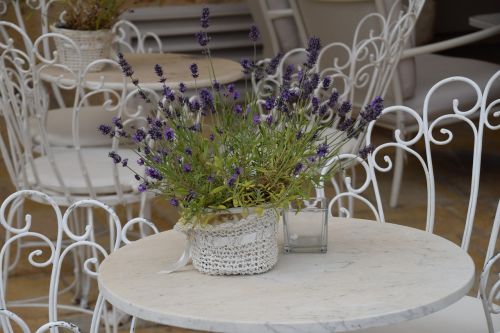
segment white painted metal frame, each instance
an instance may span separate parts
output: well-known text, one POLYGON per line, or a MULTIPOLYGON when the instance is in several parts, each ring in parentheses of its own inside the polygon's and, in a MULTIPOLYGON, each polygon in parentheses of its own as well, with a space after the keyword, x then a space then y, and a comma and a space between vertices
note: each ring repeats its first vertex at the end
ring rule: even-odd
MULTIPOLYGON (((69 206, 78 200, 89 198, 98 199, 108 205, 113 206, 123 204, 127 206, 126 212, 129 220, 132 216, 131 204, 138 203, 141 217, 144 213, 147 203, 147 194, 135 191, 132 174, 123 174, 107 155, 111 150, 119 150, 118 138, 110 139, 108 148, 91 148, 82 147, 79 140, 80 116, 84 109, 85 104, 89 99, 102 98, 103 119, 110 123, 112 115, 108 111, 114 111, 118 117, 123 116, 123 127, 146 121, 141 105, 137 106, 137 91, 126 91, 125 77, 122 92, 106 88, 104 77, 99 84, 92 86, 86 84, 85 75, 90 67, 104 61, 121 75, 121 68, 114 60, 97 60, 80 71, 72 71, 57 62, 57 52, 47 58, 39 51, 46 40, 61 38, 76 48, 73 42, 64 36, 50 33, 41 36, 32 44, 25 32, 17 26, 8 22, 0 21, 0 30, 20 37, 21 42, 34 52, 28 53, 16 48, 14 36, 10 36, 6 43, 0 43, 0 102, 7 130, 6 141, 0 136, 0 150, 12 181, 18 189, 35 189, 50 193, 54 201, 60 206, 69 206), (48 97, 39 73, 52 67, 62 69, 67 76, 73 77, 73 83, 55 82, 59 89, 74 91, 74 99, 72 111, 72 149, 53 148, 43 123, 48 110, 48 97), (109 178, 105 179, 109 186, 102 188, 103 184, 96 184, 89 169, 94 163, 104 163, 102 168, 108 168, 109 178), (29 118, 36 119, 41 140, 41 153, 34 153, 32 139, 28 122, 29 118), (80 179, 81 186, 74 189, 67 185, 76 179, 80 179), (71 160, 76 167, 70 170, 64 164, 71 160), (54 177, 51 184, 46 182, 50 176, 54 177), (39 168, 44 162, 46 167, 39 168), (136 107, 126 107, 132 104, 136 107)), ((26 242, 24 238, 16 238, 16 249, 12 260, 10 256, 10 245, 5 248, 5 259, 2 264, 2 277, 5 282, 8 274, 18 262, 22 248, 40 246, 40 242, 26 242)), ((68 288, 75 288, 76 297, 80 298, 81 304, 86 307, 86 288, 80 288, 82 272, 77 274, 77 280, 68 288)), ((79 209, 80 213, 72 216, 74 223, 95 223, 91 210, 79 209)), ((12 228, 16 224, 21 225, 22 209, 25 199, 20 197, 16 203, 21 209, 7 218, 7 222, 12 228)), ((12 230, 6 229, 6 244, 10 244, 12 230)), ((75 266, 82 260, 82 254, 75 254, 75 266)), ((43 298, 23 301, 38 304, 43 298)), ((148 91, 152 100, 157 98, 154 92, 148 91)), ((129 163, 135 163, 135 154, 129 163)), ((110 236, 113 240, 116 234, 111 233, 110 236)), ((54 247, 60 242, 56 238, 54 247)), ((100 168, 99 173, 106 171, 100 168)), ((95 135, 100 135, 96 129, 95 135)))
MULTIPOLYGON (((388 148, 400 149, 416 158, 424 171, 427 188, 427 204, 426 229, 429 233, 434 231, 435 211, 435 186, 434 169, 432 159, 432 145, 447 145, 453 140, 453 133, 442 125, 450 119, 468 124, 474 136, 473 145, 473 162, 471 176, 471 186, 468 206, 461 246, 464 250, 468 250, 475 214, 479 187, 483 133, 486 128, 492 130, 500 130, 500 124, 493 124, 491 118, 500 118, 500 100, 489 101, 488 97, 493 85, 500 77, 500 71, 491 77, 483 92, 476 83, 466 77, 453 77, 442 80, 432 87, 426 96, 422 116, 416 111, 404 106, 394 106, 386 108, 382 111, 381 118, 390 113, 401 112, 410 115, 419 126, 413 138, 402 138, 400 129, 394 129, 394 141, 384 143, 376 147, 372 154, 368 156, 367 161, 361 163, 366 178, 362 185, 356 188, 352 188, 350 176, 345 178, 346 191, 337 195, 332 201, 337 201, 339 196, 349 196, 359 199, 369 206, 380 221, 385 221, 383 205, 377 179, 377 172, 388 172, 392 170, 393 164, 391 157, 383 152, 388 148), (439 92, 440 87, 455 82, 462 82, 470 86, 476 93, 477 99, 474 105, 468 110, 460 110, 460 100, 450 100, 452 113, 443 115, 433 120, 428 118, 429 103, 433 95, 439 92), (371 186, 375 195, 375 203, 359 197, 371 186), (419 141, 424 143, 425 150, 422 155, 416 150, 415 145, 419 141), (440 133, 446 137, 442 139, 435 137, 434 131, 438 126, 440 133), (473 117, 480 118, 477 125, 469 118, 473 117), (382 163, 377 159, 378 155, 383 159, 382 163)), ((366 146, 372 144, 372 134, 377 121, 368 126, 365 142, 366 146)), ((339 159, 353 159, 353 155, 344 154, 333 158, 327 165, 339 159)), ((324 196, 324 189, 318 189, 318 196, 324 196)), ((350 213, 344 206, 342 213, 350 213)), ((326 166, 322 172, 326 172, 330 167, 326 166)))
MULTIPOLYGON (((158 232, 157 226, 142 218, 136 218, 131 220, 122 228, 120 220, 112 208, 101 202, 89 199, 81 200, 70 205, 63 214, 55 200, 42 192, 30 190, 21 190, 9 196, 0 206, 0 224, 12 235, 3 245, 0 251, 0 267, 4 267, 10 245, 22 238, 35 238, 39 240, 39 244, 27 257, 29 263, 37 268, 51 267, 51 274, 47 304, 29 304, 15 301, 7 302, 5 298, 7 283, 6 276, 0 275, 0 319, 0 323, 5 333, 13 332, 10 320, 19 325, 24 332, 29 332, 26 323, 7 308, 26 307, 47 307, 50 322, 40 328, 37 332, 43 332, 50 328, 61 327, 70 329, 75 332, 79 331, 77 327, 68 323, 58 321, 58 309, 68 309, 92 315, 91 332, 98 332, 100 322, 104 322, 107 332, 111 327, 115 332, 117 322, 110 320, 117 317, 116 310, 111 308, 111 315, 104 305, 104 300, 100 294, 93 310, 71 305, 59 304, 59 295, 69 289, 60 287, 61 268, 67 256, 75 252, 87 254, 81 262, 81 271, 87 279, 80 279, 87 285, 82 288, 90 286, 88 278, 97 278, 99 262, 122 245, 130 243, 127 233, 134 228, 141 230, 145 228, 150 228, 153 234, 158 232), (46 235, 32 231, 32 215, 26 214, 23 225, 14 227, 9 223, 10 216, 15 215, 21 207, 17 204, 27 198, 50 205, 55 215, 54 223, 57 233, 55 242, 49 239, 46 235), (107 227, 111 236, 106 246, 96 240, 96 226, 93 219, 88 219, 84 228, 73 223, 72 215, 78 214, 81 209, 86 210, 88 215, 93 214, 94 210, 99 209, 104 211, 107 217, 107 227), (44 255, 48 255, 48 259, 36 260, 44 255), (65 245, 62 239, 68 239, 65 245)), ((135 319, 132 320, 131 332, 134 328, 135 319)))

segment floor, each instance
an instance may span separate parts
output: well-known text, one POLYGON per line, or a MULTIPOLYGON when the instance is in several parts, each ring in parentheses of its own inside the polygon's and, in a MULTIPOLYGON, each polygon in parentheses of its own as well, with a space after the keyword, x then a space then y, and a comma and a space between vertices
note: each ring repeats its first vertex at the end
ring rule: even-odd
MULTIPOLYGON (((433 156, 436 173, 436 183, 437 203, 435 232, 440 235, 458 244, 461 240, 468 200, 472 156, 471 135, 468 126, 461 124, 448 126, 450 130, 455 134, 455 138, 451 144, 444 147, 433 147, 433 156)), ((470 251, 478 269, 482 266, 496 206, 500 197, 500 132, 485 131, 480 189, 470 251)), ((421 229, 425 228, 426 190, 423 173, 413 158, 408 158, 406 162, 399 206, 393 209, 386 206, 386 217, 388 221, 421 229)), ((36 295, 44 296, 48 287, 49 270, 34 268, 24 260, 12 273, 9 279, 7 298, 11 300, 36 295)), ((169 229, 177 219, 177 213, 159 198, 153 202, 153 213, 152 220, 163 230, 169 229)), ((34 228, 50 235, 56 229, 50 224, 51 214, 47 207, 34 203, 29 203, 26 210, 33 214, 34 228)), ((29 325, 34 328, 47 321, 46 309, 37 309, 15 308, 16 312, 28 321, 29 325)), ((4 165, 0 162, 0 197, 2 201, 15 190, 8 177, 4 165)), ((140 322, 139 332, 191 332, 187 330, 168 327, 159 327, 140 322)), ((69 311, 61 312, 60 318, 78 323, 86 331, 88 317, 69 311)), ((380 179, 381 193, 385 194, 384 199, 387 203, 391 182, 391 174, 382 174, 380 179)), ((356 204, 356 217, 373 218, 368 210, 360 204, 356 204)), ((380 129, 377 134, 378 140, 387 140, 391 136, 390 132, 380 129)), ((60 297, 63 302, 72 303, 72 293, 65 293, 60 297)), ((73 272, 67 267, 64 275, 70 280, 73 272)), ((4 133, 4 124, 0 122, 0 132, 4 133)), ((90 299, 95 300, 95 287, 90 299)), ((119 214, 123 216, 123 209, 119 209, 119 214)), ((421 153, 424 147, 418 146, 421 153)), ((127 329, 126 322, 122 329, 127 329)))

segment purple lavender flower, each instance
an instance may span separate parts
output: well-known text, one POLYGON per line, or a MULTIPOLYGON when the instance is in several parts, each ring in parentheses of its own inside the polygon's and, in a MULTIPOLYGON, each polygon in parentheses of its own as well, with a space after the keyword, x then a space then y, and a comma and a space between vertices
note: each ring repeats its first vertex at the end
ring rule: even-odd
POLYGON ((256 125, 260 124, 261 120, 261 118, 259 114, 255 114, 253 117, 253 124, 256 125))
POLYGON ((216 80, 214 80, 212 85, 215 91, 218 91, 216 92, 220 91, 221 86, 219 82, 216 80))
POLYGON ((146 167, 145 172, 145 174, 151 178, 158 180, 162 180, 163 178, 163 177, 160 172, 156 169, 151 167, 146 167))
POLYGON ((317 148, 317 156, 320 157, 325 157, 328 152, 328 145, 325 143, 321 143, 317 148))
POLYGON ((142 193, 143 192, 147 191, 147 184, 148 186, 147 182, 142 182, 144 183, 139 184, 138 189, 138 191, 142 193))
POLYGON ((175 207, 178 207, 179 205, 179 201, 175 198, 171 198, 170 200, 170 204, 175 207))
POLYGON ((182 82, 180 83, 179 84, 179 90, 181 93, 185 93, 187 89, 185 84, 182 82))
POLYGON ((139 181, 141 178, 137 173, 136 175, 135 173, 134 178, 139 181))
POLYGON ((135 133, 132 136, 133 141, 137 143, 139 143, 143 141, 146 137, 146 134, 144 130, 142 129, 137 129, 135 133))
POLYGON ((313 111, 317 111, 318 110, 320 101, 318 97, 317 96, 313 96, 311 100, 312 108, 313 106, 313 111))
POLYGON ((249 74, 251 71, 253 67, 252 61, 248 58, 242 58, 240 61, 240 63, 242 67, 242 72, 245 74, 249 74))
POLYGON ((149 155, 151 151, 150 147, 147 145, 145 145, 144 148, 144 153, 147 155, 149 155))
POLYGON ((212 132, 209 136, 209 140, 213 142, 215 140, 215 136, 212 132))
POLYGON ((205 47, 207 46, 211 38, 209 37, 207 33, 203 31, 200 31, 195 34, 195 36, 200 46, 205 47))
POLYGON ((237 114, 241 114, 243 111, 243 109, 241 105, 240 104, 236 104, 234 108, 234 112, 237 114))
POLYGON ((326 104, 324 104, 319 107, 319 111, 318 112, 320 116, 324 116, 327 112, 328 109, 326 104))
POLYGON ((241 175, 242 171, 243 171, 241 167, 236 167, 234 173, 236 175, 241 175))
POLYGON ((124 56, 120 51, 118 54, 118 62, 121 68, 124 75, 128 77, 131 77, 134 73, 133 69, 132 68, 128 62, 124 57, 124 56))
POLYGON ((197 78, 199 77, 198 66, 196 63, 194 63, 190 65, 190 68, 191 74, 193 78, 197 78))
POLYGON ((313 163, 316 162, 316 158, 315 156, 311 156, 307 158, 307 159, 309 163, 313 163))
POLYGON ((201 125, 200 123, 196 123, 191 126, 187 128, 190 130, 196 132, 201 132, 201 125))
POLYGON ((372 144, 370 144, 359 150, 359 155, 362 159, 366 160, 369 154, 373 153, 375 146, 372 144))
POLYGON ((294 66, 293 64, 289 64, 285 69, 282 79, 283 79, 283 86, 284 88, 288 88, 290 84, 291 79, 294 71, 294 66))
POLYGON ((229 93, 233 93, 235 90, 235 85, 232 83, 231 83, 227 85, 227 90, 229 93))
POLYGON ((293 175, 297 176, 302 170, 303 168, 303 164, 299 162, 299 163, 295 164, 297 165, 295 166, 293 171, 293 175))
POLYGON ((144 159, 143 158, 140 158, 137 160, 137 164, 141 166, 144 165, 144 159))
POLYGON ((214 109, 214 102, 213 97, 211 93, 207 88, 203 88, 202 90, 201 88, 199 95, 202 102, 203 109, 207 111, 213 111, 214 109))
POLYGON ((272 58, 268 65, 266 66, 265 71, 268 75, 274 75, 280 62, 283 55, 281 52, 276 55, 276 56, 272 58))
POLYGON ((209 9, 208 7, 204 7, 202 10, 202 14, 200 20, 201 26, 202 28, 207 29, 209 26, 209 9))
POLYGON ((271 111, 274 108, 275 104, 275 98, 272 96, 268 96, 265 101, 265 108, 267 111, 271 111))
POLYGON ((383 99, 379 96, 378 95, 371 103, 365 107, 364 111, 360 112, 360 115, 363 120, 367 123, 377 119, 380 115, 383 109, 383 99))
POLYGON ((238 100, 240 97, 240 92, 236 90, 232 93, 232 96, 233 100, 238 100))
POLYGON ((187 173, 192 171, 192 167, 191 166, 189 163, 184 163, 183 166, 183 171, 187 173))
POLYGON ((173 141, 175 137, 175 133, 173 129, 169 127, 166 127, 164 131, 164 136, 167 141, 173 141))
POLYGON ((352 108, 352 104, 350 102, 346 101, 344 101, 339 108, 338 111, 339 116, 344 117, 352 108))
POLYGON ((268 125, 272 125, 273 121, 273 117, 274 116, 270 115, 266 117, 266 122, 268 125))
POLYGON ((308 68, 311 68, 316 64, 321 46, 319 38, 315 37, 311 37, 308 42, 308 46, 306 50, 307 52, 307 61, 304 65, 308 68))
POLYGON ((100 124, 97 129, 100 133, 104 135, 108 135, 110 134, 112 130, 111 126, 104 124, 100 124))
POLYGON ((163 83, 166 82, 166 77, 164 75, 163 69, 161 65, 157 64, 155 64, 154 69, 156 74, 159 78, 159 82, 163 83))
POLYGON ((211 183, 212 182, 216 179, 211 175, 210 174, 207 178, 207 181, 211 183))
POLYGON ((191 156, 192 154, 192 149, 190 147, 186 147, 188 148, 184 148, 186 149, 184 150, 186 154, 191 156))
POLYGON ((249 39, 254 43, 258 41, 260 37, 260 32, 256 25, 252 25, 249 32, 249 39))
POLYGON ((126 158, 121 161, 123 162, 121 162, 123 167, 127 167, 128 163, 128 158, 126 158))
POLYGON ((171 101, 172 103, 175 99, 175 95, 171 88, 166 86, 165 86, 163 90, 163 94, 166 99, 171 101))
POLYGON ((329 87, 331 83, 331 77, 327 76, 325 77, 324 78, 322 82, 322 88, 323 90, 327 90, 329 87))
POLYGON ((159 164, 157 163, 161 163, 161 156, 157 155, 153 155, 151 159, 152 159, 153 162, 159 164))
POLYGON ((196 99, 191 102, 189 102, 189 108, 191 112, 195 112, 199 110, 201 107, 201 106, 198 100, 196 99))
POLYGON ((237 180, 238 176, 234 174, 228 179, 227 184, 229 187, 233 187, 235 184, 237 180))
POLYGON ((123 129, 123 124, 121 122, 121 118, 119 117, 113 117, 112 119, 112 123, 119 129, 123 129))
POLYGON ((299 140, 302 138, 303 134, 302 130, 299 130, 296 134, 296 139, 299 140))
POLYGON ((162 131, 160 127, 155 126, 151 126, 148 131, 148 135, 149 134, 151 139, 154 140, 160 140, 162 137, 162 131))
POLYGON ((353 119, 349 117, 350 118, 344 118, 339 121, 337 128, 341 131, 349 131, 351 130, 354 123, 353 119))
POLYGON ((121 161, 122 160, 120 155, 114 151, 110 151, 112 152, 109 152, 108 156, 114 160, 112 161, 116 164, 120 163, 121 161))
POLYGON ((327 105, 331 108, 335 107, 338 101, 339 95, 337 91, 335 90, 334 90, 331 95, 327 103, 327 105))

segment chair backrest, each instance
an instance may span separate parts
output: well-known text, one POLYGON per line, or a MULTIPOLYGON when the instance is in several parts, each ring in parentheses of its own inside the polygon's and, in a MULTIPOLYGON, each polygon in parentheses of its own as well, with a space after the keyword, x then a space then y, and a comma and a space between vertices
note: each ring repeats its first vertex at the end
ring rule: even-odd
MULTIPOLYGON (((74 202, 73 197, 89 197, 94 198, 116 196, 116 204, 138 200, 139 196, 134 188, 133 174, 116 164, 106 155, 111 151, 116 151, 120 149, 119 137, 115 136, 109 139, 108 146, 93 151, 83 147, 80 141, 80 132, 83 126, 91 126, 97 136, 99 123, 87 124, 83 119, 90 112, 86 106, 94 106, 93 113, 97 113, 97 122, 104 121, 110 125, 113 117, 121 119, 110 131, 113 133, 121 131, 120 126, 130 126, 139 121, 146 121, 145 115, 140 113, 141 105, 137 90, 127 90, 127 78, 122 75, 122 71, 116 60, 102 59, 93 62, 81 70, 73 70, 59 62, 56 53, 47 59, 39 50, 46 40, 62 39, 67 45, 71 45, 78 51, 73 41, 63 35, 49 33, 38 38, 29 46, 34 52, 27 53, 17 48, 12 41, 6 44, 0 44, 0 75, 4 77, 0 81, 0 97, 7 126, 9 142, 3 142, 0 146, 13 181, 20 188, 38 189, 45 191, 57 192, 65 201, 65 205, 74 202), (67 92, 71 99, 71 107, 66 111, 72 114, 68 130, 72 135, 72 141, 67 144, 70 149, 62 150, 54 146, 45 125, 48 116, 50 96, 45 89, 44 80, 49 80, 59 89, 67 92), (92 67, 105 62, 108 74, 99 76, 91 81, 89 77, 92 67), (39 137, 41 155, 34 153, 32 139, 35 135, 39 137), (111 80, 115 83, 111 86, 107 83, 111 80), (117 77, 121 84, 116 82, 117 77)), ((1 21, 0 26, 21 35, 27 44, 31 43, 23 30, 9 22, 1 21)), ((152 101, 159 97, 152 91, 148 91, 152 101)), ((131 155, 131 163, 135 162, 135 155, 131 155)))
MULTIPOLYGON (((314 70, 320 73, 320 81, 328 76, 333 82, 331 86, 340 91, 340 96, 350 100, 357 108, 362 108, 376 97, 385 95, 397 67, 398 62, 405 45, 409 40, 423 3, 422 0, 409 1, 408 7, 404 10, 400 2, 396 0, 386 15, 377 12, 371 13, 362 18, 354 32, 351 45, 340 42, 331 43, 323 47, 318 57, 318 61, 314 70)), ((295 63, 300 68, 307 52, 305 48, 297 48, 287 52, 283 57, 275 73, 259 73, 259 78, 252 72, 252 83, 254 92, 263 99, 272 94, 276 94, 288 65, 295 63)), ((270 58, 257 63, 263 67, 270 63, 270 58)))
POLYGON ((500 227, 500 199, 499 201, 495 216, 487 252, 485 260, 485 264, 480 278, 479 293, 480 298, 481 298, 486 317, 489 333, 494 333, 496 332, 493 324, 492 315, 500 313, 500 307, 494 302, 498 300, 500 294, 500 281, 497 274, 493 283, 489 283, 490 276, 492 276, 493 268, 500 258, 500 253, 494 251, 498 238, 500 227))
MULTIPOLYGON (((424 171, 427 188, 427 199, 426 230, 430 232, 434 231, 436 202, 436 190, 432 150, 433 145, 441 146, 451 143, 454 134, 448 128, 444 127, 451 119, 455 121, 462 121, 470 127, 473 135, 472 168, 470 181, 471 183, 464 229, 461 246, 464 250, 468 250, 472 231, 477 204, 480 176, 483 134, 485 129, 500 130, 500 125, 491 123, 493 117, 500 118, 500 113, 494 109, 500 106, 500 100, 489 100, 489 96, 493 86, 499 81, 500 71, 491 77, 483 91, 476 83, 466 77, 453 77, 442 80, 433 86, 426 95, 421 117, 417 111, 404 106, 394 106, 388 107, 383 110, 379 119, 368 126, 365 142, 365 146, 372 147, 373 152, 365 151, 366 159, 360 169, 364 172, 362 184, 357 186, 351 183, 351 178, 347 176, 344 181, 347 190, 335 196, 330 203, 330 208, 337 204, 340 198, 347 197, 361 198, 371 188, 376 196, 372 203, 364 197, 362 201, 368 205, 380 221, 385 221, 384 209, 379 188, 377 173, 391 171, 393 166, 392 160, 386 153, 387 148, 392 149, 396 148, 402 149, 410 156, 415 157, 424 171), (430 121, 428 114, 433 94, 439 94, 439 88, 445 85, 459 84, 467 84, 475 93, 477 97, 475 104, 468 110, 460 110, 460 96, 450 102, 450 112, 430 121), (418 125, 418 131, 413 137, 402 139, 401 129, 395 128, 393 141, 383 143, 374 148, 373 128, 379 120, 385 116, 399 112, 413 118, 418 125), (444 138, 436 137, 435 130, 438 126, 444 138), (417 144, 422 143, 424 148, 423 152, 419 152, 417 144), (479 119, 477 124, 468 119, 475 116, 479 119), (383 163, 377 159, 379 155, 383 158, 383 163)), ((338 160, 350 160, 354 158, 361 160, 360 156, 345 154, 334 158, 327 164, 331 166, 338 160)), ((324 196, 324 189, 319 189, 318 196, 324 196)), ((327 166, 323 171, 324 173, 331 167, 327 166)), ((348 210, 342 209, 345 214, 348 210)))
MULTIPOLYGON (((122 227, 120 220, 112 208, 96 200, 81 200, 69 206, 63 214, 55 201, 47 195, 38 191, 26 190, 21 190, 9 196, 0 206, 0 224, 6 231, 6 240, 0 249, 0 264, 2 268, 0 279, 0 323, 4 333, 14 332, 11 324, 11 320, 22 328, 23 332, 28 332, 26 323, 14 313, 10 311, 10 307, 16 308, 17 301, 7 302, 5 297, 6 293, 10 260, 9 253, 15 245, 19 246, 19 241, 34 240, 38 241, 28 256, 29 263, 38 268, 50 268, 51 273, 47 300, 48 316, 49 321, 56 326, 78 331, 74 325, 58 321, 58 313, 59 309, 71 310, 92 315, 91 332, 97 332, 101 322, 108 326, 118 324, 109 322, 108 317, 102 318, 106 313, 107 309, 104 305, 104 298, 99 293, 93 310, 69 304, 62 304, 58 298, 61 293, 71 291, 73 286, 80 288, 88 287, 90 279, 96 278, 100 262, 123 244, 131 243, 127 234, 130 229, 139 226, 141 230, 151 229, 152 233, 157 233, 158 229, 150 222, 141 218, 132 219, 122 227), (49 226, 47 219, 43 221, 46 232, 42 232, 35 226, 35 222, 43 222, 31 218, 30 214, 25 215, 25 223, 14 226, 14 219, 16 215, 24 213, 23 202, 27 199, 33 200, 50 205, 54 213, 53 226, 49 226), (62 267, 69 262, 73 267, 75 283, 69 286, 60 286, 62 267), (109 243, 106 239, 98 240, 96 236, 99 221, 104 222, 104 228, 110 231, 109 243), (97 210, 104 212, 104 218, 94 219, 93 216, 98 214, 97 210), (54 230, 56 234, 55 239, 49 239, 50 230, 54 230), (82 212, 86 213, 86 221, 81 221, 82 212)), ((33 303, 40 303, 39 299, 34 298, 30 300, 22 300, 22 307, 28 307, 33 303)), ((42 332, 51 327, 47 324, 41 327, 37 332, 42 332)))
MULTIPOLYGON (((361 108, 365 102, 371 100, 375 93, 383 97, 388 93, 398 93, 406 98, 413 94, 414 86, 414 59, 405 59, 399 65, 399 59, 406 44, 411 44, 413 37, 413 28, 424 4, 424 0, 410 0, 406 7, 401 0, 380 0, 357 2, 328 2, 291 0, 287 3, 262 0, 255 2, 249 1, 249 5, 256 21, 263 31, 264 47, 272 50, 276 54, 280 51, 285 52, 305 45, 305 34, 319 36, 327 45, 323 50, 323 61, 319 61, 320 66, 325 66, 327 70, 341 73, 349 78, 353 85, 350 89, 350 99, 361 108), (393 78, 397 78, 398 86, 388 91, 388 86, 393 78), (324 22, 328 22, 328 29, 324 29, 324 22), (290 37, 296 35, 295 30, 299 32, 298 37, 290 37), (375 85, 372 91, 370 83, 375 85), (400 91, 394 92, 397 87, 400 91)), ((298 49, 284 55, 284 62, 298 56, 298 49)))

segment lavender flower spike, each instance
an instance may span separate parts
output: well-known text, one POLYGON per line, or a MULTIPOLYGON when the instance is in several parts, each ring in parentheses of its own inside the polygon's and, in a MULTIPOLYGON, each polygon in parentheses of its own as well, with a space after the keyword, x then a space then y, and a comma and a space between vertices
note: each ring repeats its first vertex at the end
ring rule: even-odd
POLYGON ((252 25, 249 32, 249 38, 251 41, 255 43, 256 42, 260 39, 260 32, 256 25, 252 25))
POLYGON ((131 77, 134 73, 134 72, 131 66, 128 62, 124 57, 124 56, 120 51, 117 56, 118 56, 118 62, 121 68, 124 75, 128 77, 131 77))
POLYGON ((308 42, 308 46, 306 50, 308 54, 307 57, 307 61, 304 65, 309 68, 311 68, 316 64, 321 46, 320 41, 318 37, 311 37, 308 42))
POLYGON ((201 27, 205 29, 207 29, 209 26, 209 16, 210 12, 208 7, 204 7, 202 10, 201 18, 200 19, 201 27))
POLYGON ((369 155, 374 152, 375 146, 372 144, 370 144, 359 150, 359 155, 362 159, 366 160, 368 156, 369 155))
POLYGON ((194 63, 190 65, 190 70, 193 78, 197 78, 199 77, 198 66, 196 63, 194 63))
POLYGON ((205 47, 207 46, 210 40, 210 38, 206 32, 202 31, 198 32, 195 35, 200 46, 205 47))

